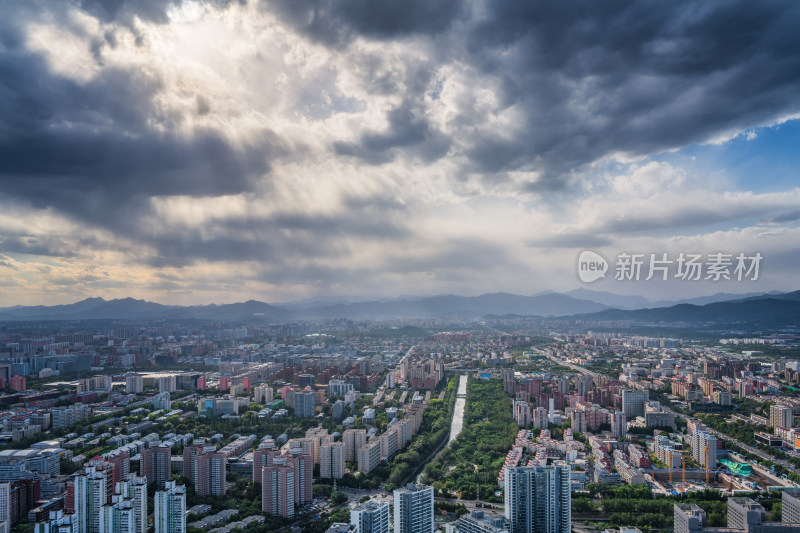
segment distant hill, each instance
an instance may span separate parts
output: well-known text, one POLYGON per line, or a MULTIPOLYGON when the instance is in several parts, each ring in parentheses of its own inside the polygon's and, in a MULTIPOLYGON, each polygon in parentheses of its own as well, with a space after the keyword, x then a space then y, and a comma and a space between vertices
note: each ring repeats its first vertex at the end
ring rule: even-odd
POLYGON ((387 301, 379 301, 332 305, 305 310, 305 316, 309 318, 330 318, 335 317, 368 318, 415 317, 423 318, 445 317, 480 318, 487 315, 517 314, 521 315, 544 316, 593 312, 609 308, 604 305, 556 293, 550 293, 533 296, 523 296, 505 293, 493 293, 472 297, 448 295, 387 301))
POLYGON ((667 307, 629 310, 611 309, 595 313, 574 315, 562 318, 600 321, 630 321, 654 323, 686 323, 701 324, 705 323, 728 324, 745 324, 750 326, 769 327, 791 326, 800 327, 800 290, 789 293, 749 298, 733 301, 717 302, 704 305, 682 304, 667 307))
POLYGON ((451 295, 353 303, 306 302, 275 305, 253 300, 233 304, 198 306, 169 306, 130 298, 110 300, 91 298, 73 304, 50 306, 17 306, 0 309, 0 317, 6 321, 21 320, 119 319, 124 320, 167 319, 237 320, 261 317, 268 319, 336 318, 373 319, 398 317, 419 318, 444 317, 478 318, 491 314, 512 314, 546 316, 603 311, 607 306, 555 293, 532 296, 523 296, 501 293, 471 297, 455 296, 451 295))
POLYGON ((642 296, 634 295, 621 295, 604 291, 597 291, 584 288, 580 288, 565 293, 576 298, 596 302, 614 308, 631 310, 635 309, 668 307, 683 303, 702 305, 718 302, 760 298, 767 296, 779 297, 784 293, 776 292, 766 293, 762 292, 741 294, 733 293, 718 293, 711 295, 687 299, 669 300, 650 300, 642 296))
MULTIPOLYGON (((0 321, 53 320, 183 320, 187 319, 233 321, 258 319, 271 320, 345 318, 357 319, 434 318, 480 319, 489 316, 530 316, 601 321, 632 321, 654 323, 711 323, 765 325, 773 326, 800 325, 800 290, 790 293, 742 298, 699 305, 683 303, 661 307, 649 306, 637 309, 621 309, 564 294, 552 293, 524 296, 506 293, 494 293, 471 297, 447 295, 355 302, 321 300, 274 304, 253 300, 233 304, 193 306, 171 306, 130 298, 110 300, 91 298, 67 305, 43 306, 14 306, 0 309, 0 321)), ((618 295, 599 293, 606 301, 613 301, 618 295)))

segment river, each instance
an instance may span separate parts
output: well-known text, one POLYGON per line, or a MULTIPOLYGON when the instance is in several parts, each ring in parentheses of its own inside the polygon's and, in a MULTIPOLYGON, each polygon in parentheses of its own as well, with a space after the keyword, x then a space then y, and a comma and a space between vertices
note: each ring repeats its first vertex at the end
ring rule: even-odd
POLYGON ((448 445, 454 441, 458 436, 463 428, 464 420, 464 414, 466 398, 468 377, 466 373, 460 376, 453 417, 451 424, 450 434, 448 442, 448 445))
MULTIPOLYGON (((453 442, 464 427, 464 409, 467 404, 467 375, 462 373, 458 380, 458 389, 456 392, 456 406, 453 412, 453 419, 450 423, 450 437, 446 444, 440 445, 432 455, 425 462, 426 465, 434 459, 441 449, 453 442)), ((420 469, 417 475, 417 483, 422 483, 422 478, 425 464, 420 469)))
MULTIPOLYGON (((456 439, 463 428, 468 378, 467 373, 460 376, 453 416, 451 423, 449 439, 445 445, 436 450, 428 459, 426 463, 431 461, 437 454, 441 448, 450 444, 456 439)), ((424 469, 420 469, 416 479, 416 483, 420 483, 423 476, 424 469)))

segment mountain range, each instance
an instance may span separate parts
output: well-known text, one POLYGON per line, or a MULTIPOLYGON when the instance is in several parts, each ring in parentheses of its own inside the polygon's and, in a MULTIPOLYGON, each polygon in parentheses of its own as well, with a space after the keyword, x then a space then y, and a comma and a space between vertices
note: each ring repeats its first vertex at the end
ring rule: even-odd
POLYGON ((720 294, 677 302, 652 302, 643 298, 579 289, 567 294, 551 292, 528 296, 505 293, 494 293, 471 297, 448 295, 425 297, 415 297, 357 302, 327 299, 271 304, 253 300, 234 304, 181 306, 160 304, 131 298, 108 300, 101 298, 89 298, 72 304, 48 306, 17 306, 0 308, 0 321, 87 320, 109 319, 118 320, 178 320, 187 319, 232 321, 257 319, 274 320, 342 318, 378 320, 396 318, 448 318, 479 319, 489 315, 554 317, 601 321, 622 321, 684 323, 702 323, 711 322, 734 323, 746 322, 795 325, 800 323, 800 291, 786 293, 720 294))

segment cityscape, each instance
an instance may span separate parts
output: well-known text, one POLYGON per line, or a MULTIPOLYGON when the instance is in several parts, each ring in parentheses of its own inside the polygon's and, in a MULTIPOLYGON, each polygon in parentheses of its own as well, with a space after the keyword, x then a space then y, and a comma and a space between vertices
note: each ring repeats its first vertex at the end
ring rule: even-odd
POLYGON ((787 0, 762 2, 479 0, 30 0, 0 3, 0 533, 800 533, 800 38, 800 4, 787 0))

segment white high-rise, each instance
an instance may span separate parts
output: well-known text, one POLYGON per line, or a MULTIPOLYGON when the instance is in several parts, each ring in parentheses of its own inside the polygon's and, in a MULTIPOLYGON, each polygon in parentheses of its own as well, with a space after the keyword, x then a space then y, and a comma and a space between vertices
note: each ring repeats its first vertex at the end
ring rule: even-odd
POLYGON ((101 519, 102 523, 101 530, 104 533, 136 533, 136 520, 135 511, 132 501, 120 498, 112 504, 103 506, 101 514, 101 519))
POLYGON ((124 499, 130 501, 133 507, 135 523, 134 531, 137 533, 147 533, 147 518, 148 514, 147 503, 147 482, 146 478, 137 476, 133 474, 129 474, 127 479, 116 483, 116 491, 115 499, 119 495, 124 499))
POLYGON ((186 493, 185 486, 179 486, 173 481, 169 481, 165 483, 165 489, 161 491, 156 492, 154 501, 155 511, 155 533, 185 533, 186 529, 186 493))
POLYGON ((543 466, 507 467, 505 473, 505 516, 509 523, 509 533, 571 533, 571 500, 570 469, 569 465, 543 466))
POLYGON ((409 484, 404 488, 394 490, 394 533, 434 533, 434 511, 433 488, 429 486, 409 484))
POLYGON ((6 482, 7 483, 0 483, 0 523, 5 523, 6 526, 10 528, 11 523, 10 508, 10 483, 6 482))
POLYGON ((106 488, 107 476, 106 472, 96 471, 94 467, 86 467, 83 473, 76 475, 73 479, 74 486, 73 491, 75 513, 78 517, 79 530, 88 533, 104 533, 103 508, 106 504, 108 494, 106 488))
POLYGON ((713 469, 717 468, 717 440, 715 436, 703 431, 697 431, 692 438, 692 452, 694 460, 704 468, 713 469))
POLYGON ((389 503, 371 500, 354 508, 350 512, 350 523, 358 527, 358 533, 389 533, 390 507, 389 503))
POLYGON ((323 444, 320 448, 320 478, 341 479, 344 475, 344 469, 345 465, 344 456, 344 443, 339 442, 323 444))

